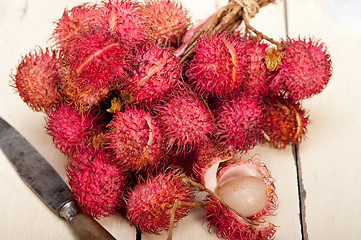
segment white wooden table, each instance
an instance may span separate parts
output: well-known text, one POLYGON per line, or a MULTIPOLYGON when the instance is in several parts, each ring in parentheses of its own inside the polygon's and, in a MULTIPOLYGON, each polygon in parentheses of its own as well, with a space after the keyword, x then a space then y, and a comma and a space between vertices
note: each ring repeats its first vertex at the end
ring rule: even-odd
MULTIPOLYGON (((321 39, 328 45, 333 61, 333 76, 327 88, 320 94, 304 102, 304 107, 309 109, 311 123, 308 128, 307 139, 300 144, 298 165, 294 159, 291 147, 281 150, 277 150, 266 147, 256 147, 252 152, 260 154, 261 161, 265 162, 275 178, 279 204, 277 215, 270 220, 279 226, 275 238, 281 240, 304 239, 361 239, 361 224, 359 224, 361 213, 361 152, 358 148, 361 144, 361 75, 361 30, 346 27, 332 20, 327 13, 322 0, 283 0, 277 4, 264 7, 251 23, 254 27, 273 38, 285 37, 287 33, 291 36, 314 36, 321 39)), ((65 167, 66 161, 63 155, 51 144, 51 139, 44 131, 44 114, 32 112, 9 85, 10 77, 21 57, 36 46, 48 46, 47 41, 54 27, 53 22, 60 17, 65 7, 71 7, 83 2, 79 0, 16 0, 10 1, 0 0, 0 115, 22 133, 66 180, 65 167)), ((54 215, 28 187, 24 184, 0 150, 0 239, 8 240, 17 239, 25 240, 36 239, 76 239, 65 221, 54 215)), ((213 232, 209 233, 206 224, 202 224, 199 209, 195 209, 193 213, 180 222, 174 233, 174 239, 218 239, 213 232)), ((117 215, 99 220, 117 239, 136 239, 136 231, 122 216, 117 215)), ((181 0, 190 11, 194 19, 201 19, 214 12, 217 6, 223 5, 226 1, 206 0, 181 0)), ((165 240, 167 235, 155 236, 143 234, 141 240, 165 240)))

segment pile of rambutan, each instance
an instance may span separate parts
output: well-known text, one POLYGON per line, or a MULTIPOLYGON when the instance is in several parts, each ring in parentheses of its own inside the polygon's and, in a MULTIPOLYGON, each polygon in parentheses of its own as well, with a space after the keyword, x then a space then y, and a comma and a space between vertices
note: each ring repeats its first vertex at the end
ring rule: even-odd
MULTIPOLYGON (((265 164, 257 160, 236 158, 261 143, 280 149, 302 142, 310 118, 301 101, 321 92, 329 82, 332 70, 330 56, 323 42, 310 38, 286 38, 276 42, 253 30, 245 19, 247 32, 235 26, 228 26, 217 32, 205 30, 214 19, 225 14, 216 14, 197 27, 192 24, 189 12, 176 0, 150 0, 139 2, 135 0, 105 0, 99 3, 85 3, 66 10, 55 23, 50 46, 33 50, 23 57, 12 76, 12 85, 26 104, 32 109, 46 113, 46 131, 52 137, 54 144, 68 159, 67 172, 72 193, 83 211, 96 219, 120 212, 125 214, 131 224, 144 233, 160 234, 165 231, 172 232, 176 222, 187 215, 193 206, 204 207, 209 228, 215 228, 219 237, 233 239, 272 239, 276 230, 275 225, 265 220, 265 216, 272 215, 277 208, 277 198, 274 181, 265 164), (195 196, 200 190, 208 193, 205 199, 195 202, 195 196)), ((240 17, 246 10, 230 0, 229 6, 240 8, 240 17)))

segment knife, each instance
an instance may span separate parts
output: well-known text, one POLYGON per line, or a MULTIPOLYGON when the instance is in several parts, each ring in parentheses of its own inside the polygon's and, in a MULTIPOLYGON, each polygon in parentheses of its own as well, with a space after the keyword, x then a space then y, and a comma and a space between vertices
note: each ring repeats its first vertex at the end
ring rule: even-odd
POLYGON ((98 240, 114 240, 115 238, 95 220, 88 215, 80 211, 75 200, 72 198, 70 189, 55 170, 25 138, 15 129, 0 117, 0 148, 7 157, 23 180, 47 205, 54 213, 68 221, 75 232, 81 239, 87 240, 91 239, 98 240))

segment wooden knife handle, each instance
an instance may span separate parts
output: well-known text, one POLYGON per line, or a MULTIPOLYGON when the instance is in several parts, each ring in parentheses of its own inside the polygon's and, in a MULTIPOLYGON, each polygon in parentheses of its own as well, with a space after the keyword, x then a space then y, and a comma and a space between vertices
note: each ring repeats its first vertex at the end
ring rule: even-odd
POLYGON ((78 236, 83 240, 115 240, 115 239, 106 229, 101 226, 98 222, 88 215, 83 213, 78 213, 70 222, 70 224, 78 236))
POLYGON ((104 228, 95 220, 87 214, 81 212, 78 207, 75 201, 73 200, 66 203, 59 211, 59 215, 67 220, 70 224, 72 228, 81 240, 115 240, 115 238, 104 228))

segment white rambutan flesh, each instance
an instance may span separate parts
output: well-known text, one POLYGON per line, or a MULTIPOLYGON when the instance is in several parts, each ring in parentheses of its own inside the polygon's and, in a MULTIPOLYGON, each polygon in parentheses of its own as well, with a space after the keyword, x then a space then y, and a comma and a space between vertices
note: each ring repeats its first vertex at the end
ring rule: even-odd
POLYGON ((230 206, 244 217, 249 217, 254 215, 261 211, 265 207, 267 203, 267 189, 266 185, 262 179, 252 176, 245 176, 243 177, 234 179, 225 183, 223 186, 218 186, 216 192, 219 196, 224 201, 230 206))

